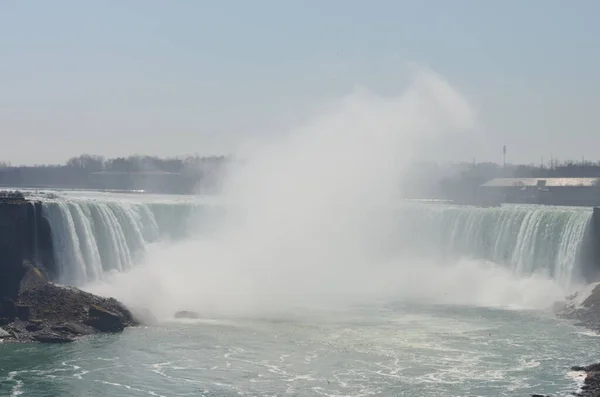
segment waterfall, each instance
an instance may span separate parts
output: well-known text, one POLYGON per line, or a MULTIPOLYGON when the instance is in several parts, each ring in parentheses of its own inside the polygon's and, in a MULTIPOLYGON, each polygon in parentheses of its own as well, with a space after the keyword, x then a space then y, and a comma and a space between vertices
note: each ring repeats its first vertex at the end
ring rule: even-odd
POLYGON ((555 279, 564 286, 568 286, 580 276, 578 257, 583 245, 584 237, 592 216, 592 208, 568 207, 556 207, 525 205, 509 205, 493 208, 482 208, 463 206, 439 205, 408 205, 400 207, 399 214, 400 225, 399 229, 413 248, 424 252, 433 251, 442 256, 459 256, 488 260, 509 267, 515 274, 526 275, 537 273, 543 273, 555 279), (408 224, 410 228, 401 227, 408 224))
POLYGON ((113 271, 124 272, 143 259, 149 244, 165 239, 176 239, 184 237, 189 233, 194 214, 201 213, 202 206, 191 203, 153 203, 67 199, 43 200, 43 214, 48 220, 51 226, 55 260, 58 267, 59 282, 75 285, 101 279, 106 272, 113 271))
MULTIPOLYGON (((441 204, 401 203, 394 212, 395 231, 389 237, 390 244, 403 253, 423 256, 432 255, 444 262, 451 258, 472 258, 490 261, 507 267, 520 276, 541 273, 568 287, 582 277, 582 269, 578 259, 592 214, 591 208, 510 205, 494 208, 482 208, 441 204)), ((43 199, 42 212, 51 225, 55 260, 59 282, 75 285, 102 279, 108 271, 125 272, 143 259, 150 244, 165 239, 182 239, 210 224, 211 216, 225 212, 224 206, 193 202, 138 200, 98 199, 63 197, 51 197, 43 199)))

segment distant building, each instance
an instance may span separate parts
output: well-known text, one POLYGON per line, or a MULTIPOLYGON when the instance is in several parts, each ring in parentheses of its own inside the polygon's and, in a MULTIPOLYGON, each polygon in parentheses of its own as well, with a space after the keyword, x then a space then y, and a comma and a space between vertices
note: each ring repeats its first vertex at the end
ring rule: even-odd
POLYGON ((478 201, 485 203, 495 202, 500 203, 519 203, 572 206, 600 206, 600 177, 596 178, 499 178, 493 179, 481 185, 478 190, 478 201))

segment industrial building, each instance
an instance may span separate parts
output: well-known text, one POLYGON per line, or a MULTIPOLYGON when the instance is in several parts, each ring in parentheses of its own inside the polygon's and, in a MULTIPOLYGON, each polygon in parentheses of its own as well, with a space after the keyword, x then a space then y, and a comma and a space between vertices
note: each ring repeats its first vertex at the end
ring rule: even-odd
POLYGON ((498 178, 490 180, 479 187, 477 197, 479 202, 488 205, 492 203, 517 203, 574 206, 600 206, 600 177, 596 178, 498 178))

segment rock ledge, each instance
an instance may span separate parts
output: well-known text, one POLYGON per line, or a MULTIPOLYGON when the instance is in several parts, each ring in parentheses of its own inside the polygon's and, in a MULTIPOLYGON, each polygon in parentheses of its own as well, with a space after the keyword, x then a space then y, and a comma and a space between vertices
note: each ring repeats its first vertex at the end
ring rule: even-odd
POLYGON ((594 283, 587 286, 580 291, 568 296, 565 302, 557 302, 554 306, 555 313, 558 317, 577 321, 576 325, 587 328, 600 333, 600 283, 594 283))
POLYGON ((123 331, 125 327, 137 325, 136 321, 131 313, 124 305, 112 298, 104 298, 70 287, 61 286, 50 282, 46 282, 34 275, 38 282, 30 281, 26 289, 20 292, 16 299, 6 299, 0 303, 0 340, 7 342, 35 342, 54 343, 73 342, 77 337, 101 333, 114 333, 123 331))

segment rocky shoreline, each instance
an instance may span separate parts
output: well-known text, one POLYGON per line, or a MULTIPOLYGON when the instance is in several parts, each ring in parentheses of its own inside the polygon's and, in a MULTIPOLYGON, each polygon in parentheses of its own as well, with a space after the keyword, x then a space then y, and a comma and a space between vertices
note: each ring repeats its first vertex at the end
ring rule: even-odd
MULTIPOLYGON (((584 384, 579 392, 575 392, 570 395, 577 397, 600 397, 600 363, 597 363, 586 366, 575 366, 570 369, 576 371, 580 371, 585 372, 586 376, 584 382, 584 384)), ((532 394, 531 397, 553 397, 550 395, 532 394)))
MULTIPOLYGON (((575 325, 583 327, 600 333, 600 283, 594 283, 587 286, 580 291, 570 296, 563 302, 557 302, 554 306, 554 313, 560 318, 576 321, 575 325)), ((575 366, 570 369, 573 371, 580 371, 585 372, 585 377, 584 384, 579 392, 572 393, 572 396, 579 397, 600 397, 600 363, 583 366, 575 366)), ((553 397, 549 395, 535 394, 531 397, 553 397)))
POLYGON ((596 397, 600 396, 600 363, 596 363, 583 367, 572 367, 571 369, 575 371, 584 371, 586 374, 585 380, 580 392, 573 395, 580 397, 596 397))
POLYGON ((121 332, 127 327, 138 325, 139 323, 129 309, 115 299, 100 297, 75 288, 58 285, 48 281, 40 269, 34 267, 30 264, 24 263, 25 272, 20 284, 18 295, 11 297, 6 297, 0 301, 0 341, 21 343, 30 342, 57 343, 74 342, 78 337, 100 333, 116 333, 121 332))
POLYGON ((580 291, 568 297, 565 302, 556 303, 554 307, 555 314, 560 318, 577 321, 575 325, 587 328, 596 332, 600 332, 600 283, 594 283, 587 286, 580 291))

